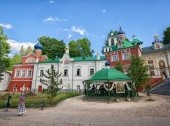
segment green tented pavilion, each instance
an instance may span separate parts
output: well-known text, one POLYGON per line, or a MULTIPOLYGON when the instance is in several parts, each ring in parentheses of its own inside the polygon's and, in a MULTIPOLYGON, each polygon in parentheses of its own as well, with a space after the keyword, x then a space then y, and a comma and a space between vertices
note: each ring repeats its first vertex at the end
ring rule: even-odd
POLYGON ((102 97, 115 98, 126 97, 124 98, 134 97, 135 95, 135 91, 131 82, 131 78, 127 76, 127 75, 122 72, 117 70, 114 68, 104 68, 98 71, 91 77, 87 80, 83 81, 84 87, 84 92, 87 97, 102 97))

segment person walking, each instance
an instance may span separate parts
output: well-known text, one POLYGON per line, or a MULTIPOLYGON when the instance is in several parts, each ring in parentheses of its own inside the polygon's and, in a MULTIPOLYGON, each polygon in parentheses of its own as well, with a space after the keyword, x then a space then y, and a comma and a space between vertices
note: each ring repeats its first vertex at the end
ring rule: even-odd
POLYGON ((7 97, 7 99, 5 105, 5 110, 4 108, 5 112, 8 112, 8 108, 9 109, 11 105, 11 101, 12 97, 10 93, 9 93, 7 97))
POLYGON ((19 102, 17 110, 17 115, 21 116, 25 116, 26 114, 25 101, 25 96, 24 92, 22 92, 19 97, 19 102))

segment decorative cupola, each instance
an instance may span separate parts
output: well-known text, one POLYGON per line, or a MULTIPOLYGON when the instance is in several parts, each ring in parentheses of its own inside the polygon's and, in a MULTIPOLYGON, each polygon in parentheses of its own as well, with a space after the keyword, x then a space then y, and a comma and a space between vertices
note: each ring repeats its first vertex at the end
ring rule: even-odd
POLYGON ((115 34, 112 30, 108 35, 107 42, 108 46, 111 46, 116 45, 117 41, 117 39, 115 34))
POLYGON ((38 41, 38 43, 34 45, 35 53, 36 56, 39 57, 42 55, 42 51, 43 47, 38 41))
POLYGON ((132 39, 133 39, 132 42, 133 45, 141 45, 143 42, 138 39, 137 39, 135 34, 133 34, 132 39))
POLYGON ((118 34, 118 38, 122 41, 124 41, 126 37, 125 38, 125 33, 122 29, 121 26, 120 26, 118 34))
POLYGON ((163 44, 159 39, 159 37, 156 33, 154 36, 154 42, 152 43, 152 47, 155 49, 159 49, 163 48, 163 44))
POLYGON ((69 54, 69 46, 67 44, 65 48, 65 53, 68 54, 69 54))

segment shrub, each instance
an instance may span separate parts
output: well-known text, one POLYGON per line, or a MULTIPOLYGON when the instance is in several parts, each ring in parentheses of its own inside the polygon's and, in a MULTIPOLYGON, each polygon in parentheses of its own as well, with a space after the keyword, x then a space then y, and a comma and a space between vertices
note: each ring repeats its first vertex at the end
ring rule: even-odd
MULTIPOLYGON (((39 94, 27 93, 25 99, 25 104, 26 108, 40 108, 41 104, 44 103, 44 107, 48 107, 50 106, 49 104, 49 100, 47 98, 46 94, 40 93, 39 94)), ((54 98, 52 101, 51 106, 55 106, 57 104, 61 101, 68 98, 80 95, 80 93, 76 92, 67 92, 63 93, 57 93, 59 94, 55 97, 54 98)), ((12 95, 11 104, 11 108, 17 108, 19 101, 19 93, 16 93, 12 95)), ((5 95, 1 95, 0 98, 0 108, 4 108, 5 103, 7 95, 8 94, 3 94, 5 95)))

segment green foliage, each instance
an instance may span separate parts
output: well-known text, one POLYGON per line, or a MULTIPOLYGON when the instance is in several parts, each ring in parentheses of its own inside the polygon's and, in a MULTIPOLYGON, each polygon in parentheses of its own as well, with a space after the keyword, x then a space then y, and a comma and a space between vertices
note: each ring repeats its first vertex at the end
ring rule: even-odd
POLYGON ((150 77, 148 73, 147 74, 148 70, 148 67, 145 63, 144 59, 141 58, 143 57, 136 56, 132 56, 131 59, 129 68, 128 73, 129 77, 133 80, 132 81, 135 85, 137 89, 137 92, 139 88, 143 86, 146 82, 147 80, 148 82, 149 77, 150 77))
POLYGON ((15 54, 12 58, 9 58, 10 65, 7 67, 7 70, 12 71, 13 65, 21 63, 21 56, 19 54, 15 54))
POLYGON ((59 76, 60 78, 61 74, 59 74, 59 71, 55 71, 54 67, 55 66, 51 65, 51 68, 47 70, 46 69, 46 73, 43 73, 43 76, 48 80, 40 79, 40 83, 41 82, 46 85, 48 86, 47 91, 46 89, 47 96, 49 100, 50 105, 54 96, 55 97, 56 96, 58 91, 59 91, 59 87, 58 86, 62 84, 61 81, 62 83, 61 79, 59 82, 59 76))
POLYGON ((31 46, 28 46, 26 49, 22 46, 21 45, 20 54, 21 57, 29 54, 33 52, 33 48, 32 50, 31 46))
POLYGON ((115 68, 116 69, 122 72, 123 72, 123 66, 121 62, 117 62, 115 68))
POLYGON ((65 44, 61 39, 60 41, 54 38, 52 38, 45 36, 41 36, 43 37, 38 38, 38 41, 43 45, 43 49, 42 53, 45 54, 50 58, 54 59, 56 56, 61 58, 63 56, 65 49, 65 44))
POLYGON ((92 56, 93 52, 94 52, 91 48, 91 44, 89 40, 86 38, 81 38, 83 39, 79 39, 75 41, 73 41, 73 40, 69 42, 69 53, 71 57, 85 57, 92 56))
POLYGON ((3 76, 2 72, 4 72, 6 68, 7 67, 8 67, 10 63, 8 57, 7 59, 8 54, 10 51, 10 46, 8 42, 7 44, 7 37, 4 33, 2 27, 0 27, 0 81, 1 81, 3 76))
MULTIPOLYGON (((40 108, 40 106, 42 103, 42 101, 45 105, 45 107, 54 106, 60 102, 61 101, 68 98, 80 95, 80 93, 76 92, 71 92, 69 93, 60 93, 56 96, 53 99, 51 103, 51 105, 49 105, 49 102, 45 94, 39 93, 41 94, 26 94, 25 104, 26 108, 40 108)), ((18 93, 14 93, 16 94, 12 95, 11 104, 11 108, 17 108, 19 101, 19 95, 18 93)), ((0 94, 0 108, 4 108, 6 99, 8 93, 4 93, 6 94, 1 95, 3 94, 0 94)))
POLYGON ((163 41, 164 44, 170 44, 170 26, 167 28, 166 29, 163 33, 164 34, 163 41))

